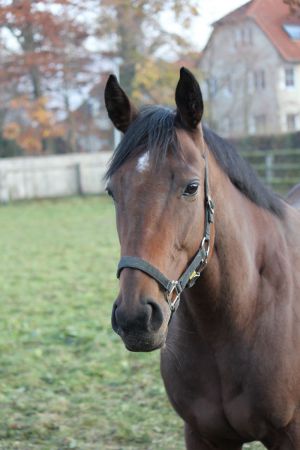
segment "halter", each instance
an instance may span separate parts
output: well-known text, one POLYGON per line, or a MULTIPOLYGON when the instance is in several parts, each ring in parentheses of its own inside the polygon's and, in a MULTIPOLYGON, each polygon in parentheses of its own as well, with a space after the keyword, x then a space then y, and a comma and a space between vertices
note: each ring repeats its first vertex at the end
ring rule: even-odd
POLYGON ((214 220, 214 204, 210 196, 208 174, 208 168, 207 159, 205 156, 205 178, 204 182, 205 200, 205 223, 204 236, 201 242, 200 248, 187 268, 177 281, 171 281, 166 277, 156 268, 148 262, 139 257, 127 256, 123 256, 120 260, 117 271, 117 278, 120 278, 121 271, 125 268, 137 269, 145 273, 157 281, 157 282, 165 291, 166 300, 171 310, 171 317, 178 307, 180 302, 180 298, 181 294, 185 288, 189 288, 193 286, 207 265, 210 249, 211 232, 210 228, 214 220))

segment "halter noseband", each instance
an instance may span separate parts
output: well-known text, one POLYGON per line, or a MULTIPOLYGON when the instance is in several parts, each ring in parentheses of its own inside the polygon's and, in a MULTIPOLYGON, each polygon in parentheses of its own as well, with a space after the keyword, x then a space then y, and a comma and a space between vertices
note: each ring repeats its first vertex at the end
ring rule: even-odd
POLYGON ((171 316, 178 308, 181 294, 186 287, 191 288, 200 276, 207 264, 210 250, 211 231, 209 231, 214 220, 214 204, 210 196, 208 174, 208 166, 206 156, 205 158, 205 179, 204 183, 205 195, 205 225, 204 236, 201 242, 200 248, 187 268, 177 281, 172 281, 165 277, 159 270, 149 263, 141 258, 130 256, 123 256, 120 260, 117 271, 117 278, 120 278, 121 271, 125 268, 137 269, 145 273, 157 281, 157 282, 165 291, 167 301, 171 311, 171 316))

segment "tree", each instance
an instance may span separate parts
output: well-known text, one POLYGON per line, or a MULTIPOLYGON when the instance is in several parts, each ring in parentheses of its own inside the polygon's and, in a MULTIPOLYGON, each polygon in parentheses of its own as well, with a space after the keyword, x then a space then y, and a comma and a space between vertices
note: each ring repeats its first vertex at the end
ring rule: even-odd
POLYGON ((3 138, 10 140, 15 140, 17 144, 27 152, 32 153, 40 153, 43 149, 43 144, 47 139, 60 137, 64 135, 65 130, 63 126, 56 123, 54 114, 49 110, 47 110, 45 97, 40 96, 38 99, 32 100, 25 96, 23 97, 18 97, 10 102, 10 106, 12 110, 18 110, 18 115, 19 119, 21 111, 23 120, 20 126, 20 121, 9 121, 3 128, 3 138))
POLYGON ((27 153, 51 152, 54 138, 64 138, 67 148, 74 152, 80 150, 80 136, 89 134, 99 122, 98 117, 92 128, 89 115, 84 114, 85 123, 79 119, 87 108, 74 111, 74 94, 81 98, 82 104, 89 105, 88 95, 101 79, 101 71, 105 72, 108 68, 104 61, 116 59, 120 68, 121 83, 129 94, 133 94, 137 102, 151 101, 166 103, 173 97, 170 87, 175 85, 179 71, 160 57, 163 48, 175 54, 189 48, 188 44, 180 35, 166 31, 164 21, 166 11, 172 10, 174 17, 186 28, 194 16, 198 14, 197 5, 199 0, 167 0, 163 2, 156 0, 73 0, 0 0, 0 91, 1 95, 0 116, 0 131, 9 139, 14 139, 27 153), (89 52, 85 44, 88 37, 94 37, 100 45, 100 51, 96 53, 89 52))
POLYGON ((171 49, 175 53, 178 51, 182 52, 183 48, 189 49, 190 45, 179 34, 167 32, 164 26, 164 18, 163 14, 168 11, 172 11, 176 20, 181 23, 183 27, 188 27, 193 17, 198 15, 198 0, 166 0, 164 3, 159 0, 100 0, 100 11, 98 35, 101 39, 105 39, 114 50, 110 52, 110 57, 114 57, 121 61, 120 68, 120 80, 122 85, 130 96, 137 85, 136 75, 138 71, 147 66, 149 69, 154 68, 153 62, 158 53, 163 47, 171 49))
POLYGON ((137 62, 136 71, 136 75, 133 81, 133 86, 132 97, 136 104, 152 103, 166 105, 172 107, 174 106, 174 88, 177 84, 179 70, 182 65, 190 66, 193 70, 193 73, 200 78, 200 74, 197 68, 199 58, 199 54, 196 55, 187 53, 184 58, 171 63, 160 58, 149 57, 143 64, 137 62))
POLYGON ((70 115, 70 106, 69 93, 70 89, 79 88, 84 79, 82 75, 89 61, 87 51, 83 49, 82 44, 88 35, 83 25, 77 19, 80 3, 75 0, 58 0, 54 2, 49 0, 0 0, 0 29, 10 33, 3 65, 0 71, 0 84, 14 83, 16 96, 9 99, 8 106, 9 112, 4 131, 5 136, 12 136, 17 133, 18 143, 27 151, 35 152, 48 149, 51 138, 59 136, 63 133, 62 126, 56 124, 55 113, 63 111, 68 118, 65 123, 67 136, 71 148, 74 141, 72 126, 72 121, 68 119, 70 115), (81 73, 81 80, 77 77, 81 73))

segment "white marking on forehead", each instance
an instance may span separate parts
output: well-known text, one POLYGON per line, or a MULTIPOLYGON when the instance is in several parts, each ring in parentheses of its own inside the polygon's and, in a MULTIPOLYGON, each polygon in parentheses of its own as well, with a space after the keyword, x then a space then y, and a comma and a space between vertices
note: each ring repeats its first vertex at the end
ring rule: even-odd
POLYGON ((141 173, 145 171, 149 168, 149 152, 145 152, 142 156, 140 156, 137 162, 137 163, 136 167, 137 171, 141 173))

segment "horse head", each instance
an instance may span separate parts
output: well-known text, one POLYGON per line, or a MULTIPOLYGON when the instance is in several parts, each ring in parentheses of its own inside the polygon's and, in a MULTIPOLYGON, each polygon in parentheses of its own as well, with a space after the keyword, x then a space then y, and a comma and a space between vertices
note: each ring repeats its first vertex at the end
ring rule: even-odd
POLYGON ((186 69, 182 67, 175 95, 177 109, 173 111, 160 106, 149 106, 137 111, 113 75, 109 77, 105 91, 105 102, 109 116, 115 127, 125 134, 114 154, 107 172, 107 192, 114 200, 118 233, 121 247, 121 260, 118 272, 120 279, 120 292, 114 304, 112 315, 112 327, 120 335, 128 349, 134 351, 149 351, 162 347, 165 341, 170 318, 178 303, 181 292, 186 286, 192 283, 206 263, 209 251, 210 225, 213 211, 208 189, 206 149, 200 124, 203 113, 203 104, 201 91, 198 83, 192 74, 186 69))

